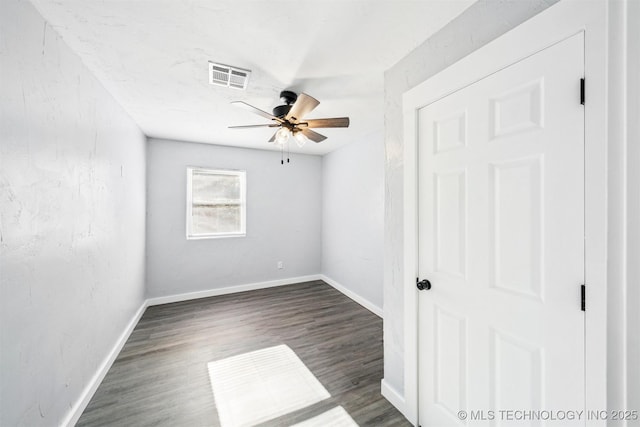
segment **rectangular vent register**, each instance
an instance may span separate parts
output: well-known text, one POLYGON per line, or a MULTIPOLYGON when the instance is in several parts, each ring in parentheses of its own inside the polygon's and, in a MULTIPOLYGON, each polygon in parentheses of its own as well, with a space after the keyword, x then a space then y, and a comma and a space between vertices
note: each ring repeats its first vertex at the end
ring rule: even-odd
POLYGON ((209 61, 209 83, 211 84, 228 87, 245 90, 246 88, 251 71, 236 67, 216 63, 209 61))

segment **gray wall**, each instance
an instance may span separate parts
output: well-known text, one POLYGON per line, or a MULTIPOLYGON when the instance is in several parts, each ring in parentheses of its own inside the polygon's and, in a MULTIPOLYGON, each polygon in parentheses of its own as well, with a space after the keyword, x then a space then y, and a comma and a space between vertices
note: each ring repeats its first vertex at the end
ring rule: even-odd
POLYGON ((145 170, 145 138, 132 121, 31 5, 26 1, 3 0, 0 9, 0 275, 0 360, 0 425, 53 426, 61 423, 111 350, 142 303, 144 296, 145 170))
POLYGON ((323 198, 322 273, 382 310, 383 305, 382 290, 383 268, 384 174, 384 149, 381 129, 365 140, 354 142, 323 157, 323 198))
POLYGON ((404 58, 385 73, 385 179, 384 278, 384 349, 385 381, 402 395, 404 390, 403 290, 403 133, 402 97, 405 92, 511 29, 545 9, 558 0, 480 0, 404 58))
POLYGON ((238 285, 319 274, 321 257, 322 157, 292 154, 291 163, 280 165, 280 152, 255 150, 166 140, 150 139, 147 148, 147 291, 149 298, 216 289, 238 285), (247 170, 247 237, 192 240, 185 240, 186 166, 247 170), (284 269, 277 270, 277 261, 284 261, 284 269))

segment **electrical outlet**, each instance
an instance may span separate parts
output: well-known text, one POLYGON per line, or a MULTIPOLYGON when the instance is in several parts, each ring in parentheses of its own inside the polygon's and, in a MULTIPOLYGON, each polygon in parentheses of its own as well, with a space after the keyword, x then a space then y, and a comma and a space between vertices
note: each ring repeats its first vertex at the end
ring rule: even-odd
POLYGON ((284 268, 283 261, 278 261, 277 266, 278 269, 282 269, 284 268))

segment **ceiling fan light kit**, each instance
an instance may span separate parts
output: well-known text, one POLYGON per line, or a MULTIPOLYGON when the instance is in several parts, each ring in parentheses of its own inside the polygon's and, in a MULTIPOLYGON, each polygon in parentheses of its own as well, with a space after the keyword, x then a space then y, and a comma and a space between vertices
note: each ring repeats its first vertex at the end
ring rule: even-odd
POLYGON ((275 143, 281 145, 285 143, 289 140, 291 133, 288 128, 284 127, 282 127, 276 132, 275 137, 275 143))
POLYGON ((232 104, 250 111, 265 118, 270 119, 272 123, 252 125, 230 126, 228 128, 245 128, 268 127, 279 128, 267 142, 275 143, 281 147, 281 151, 284 152, 284 145, 289 143, 291 135, 300 148, 309 140, 319 143, 327 138, 311 129, 313 128, 328 128, 349 127, 349 117, 313 119, 304 120, 304 117, 318 106, 320 102, 314 98, 304 93, 297 94, 291 91, 285 90, 280 93, 280 98, 284 104, 275 107, 272 114, 257 108, 242 101, 234 101, 232 104))
POLYGON ((276 133, 274 142, 279 145, 282 145, 288 142, 292 136, 297 145, 301 148, 305 145, 308 139, 301 130, 292 131, 285 127, 281 127, 276 133))
POLYGON ((303 133, 299 131, 300 132, 295 132, 293 135, 296 142, 299 147, 302 148, 308 140, 308 139, 303 133))

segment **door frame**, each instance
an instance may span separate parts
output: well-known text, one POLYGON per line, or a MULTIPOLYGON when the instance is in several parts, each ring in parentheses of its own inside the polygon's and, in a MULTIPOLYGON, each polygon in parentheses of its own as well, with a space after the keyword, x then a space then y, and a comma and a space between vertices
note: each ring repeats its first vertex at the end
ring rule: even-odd
MULTIPOLYGON (((502 69, 580 32, 584 32, 586 93, 585 114, 585 271, 587 290, 587 309, 585 313, 586 379, 586 408, 601 410, 607 409, 607 164, 608 40, 607 14, 610 8, 606 0, 591 0, 582 2, 561 1, 455 63, 403 94, 404 135, 404 176, 403 181, 404 210, 403 214, 404 232, 403 238, 404 260, 403 270, 404 328, 404 415, 417 426, 418 418, 418 300, 415 282, 418 272, 418 181, 417 110, 502 69)), ((604 425, 604 423, 592 420, 588 425, 604 425)), ((580 302, 576 292, 576 305, 580 302)))

